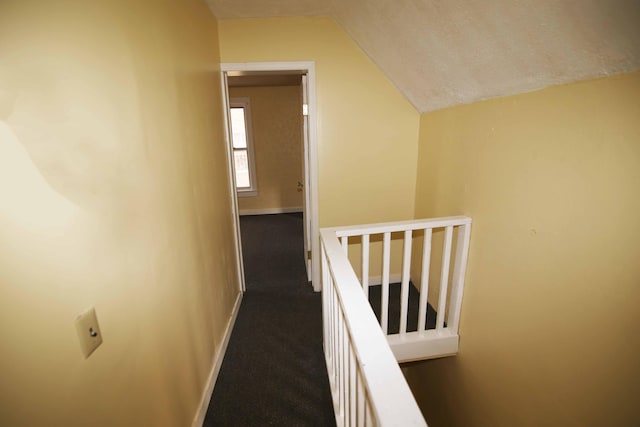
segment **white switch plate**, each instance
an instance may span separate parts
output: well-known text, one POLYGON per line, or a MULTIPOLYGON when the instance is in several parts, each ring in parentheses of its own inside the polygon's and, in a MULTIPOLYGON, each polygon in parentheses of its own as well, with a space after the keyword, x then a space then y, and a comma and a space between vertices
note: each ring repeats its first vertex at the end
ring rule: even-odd
POLYGON ((98 346, 102 345, 102 335, 98 323, 96 313, 93 307, 77 317, 75 322, 82 352, 85 358, 88 358, 98 346))

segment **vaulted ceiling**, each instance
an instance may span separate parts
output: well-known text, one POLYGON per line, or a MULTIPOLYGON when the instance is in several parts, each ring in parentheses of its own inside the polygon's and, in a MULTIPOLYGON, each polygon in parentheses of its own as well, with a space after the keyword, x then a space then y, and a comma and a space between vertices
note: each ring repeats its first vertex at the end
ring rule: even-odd
POLYGON ((207 0, 213 13, 220 19, 233 18, 322 15, 332 16, 351 36, 420 112, 425 112, 484 99, 521 93, 553 85, 640 69, 640 0, 329 0, 207 0))

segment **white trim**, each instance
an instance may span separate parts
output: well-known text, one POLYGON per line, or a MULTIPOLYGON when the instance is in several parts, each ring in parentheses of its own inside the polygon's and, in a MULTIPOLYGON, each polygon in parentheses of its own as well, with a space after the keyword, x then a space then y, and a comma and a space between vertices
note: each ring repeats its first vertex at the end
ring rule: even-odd
MULTIPOLYGON (((318 199, 318 150, 317 127, 316 86, 315 61, 303 61, 301 62, 259 62, 237 63, 220 63, 221 69, 225 77, 223 80, 226 86, 226 72, 235 71, 284 71, 299 70, 307 72, 308 83, 309 133, 309 181, 306 185, 306 189, 309 193, 309 204, 305 210, 310 219, 311 239, 312 244, 311 253, 312 277, 314 291, 321 291, 320 272, 320 247, 318 217, 319 212, 318 199)), ((228 95, 223 97, 225 111, 228 106, 228 95)), ((225 85, 225 95, 228 93, 225 85)))
MULTIPOLYGON (((301 76, 302 90, 302 101, 303 115, 302 120, 303 152, 303 158, 302 160, 304 177, 303 178, 303 187, 304 207, 310 206, 309 193, 305 187, 309 181, 309 165, 310 161, 309 148, 309 136, 310 132, 309 123, 309 110, 308 106, 309 100, 309 86, 308 77, 306 74, 301 76)), ((312 269, 311 260, 308 255, 312 247, 311 238, 310 221, 305 219, 303 229, 303 242, 306 273, 308 282, 312 282, 312 269)))
MULTIPOLYGON (((253 126, 251 108, 251 102, 249 97, 229 97, 229 108, 242 108, 244 113, 244 118, 246 142, 246 147, 243 149, 247 152, 249 175, 249 179, 250 187, 236 188, 239 197, 257 196, 257 177, 255 163, 255 156, 253 136, 253 126)), ((234 153, 237 149, 232 145, 232 150, 234 153)), ((235 173, 235 161, 234 163, 234 175, 235 173)))
POLYGON ((231 130, 228 103, 229 99, 227 77, 226 73, 221 72, 222 100, 222 105, 224 121, 223 125, 224 129, 225 145, 227 156, 227 162, 229 182, 229 189, 232 209, 234 242, 236 250, 237 267, 237 273, 239 280, 238 286, 240 292, 244 292, 246 288, 245 281, 242 251, 242 246, 238 210, 238 198, 236 190, 233 155, 231 147, 231 130))
POLYGON ((233 328, 238 314, 242 299, 243 293, 238 293, 232 312, 226 327, 220 347, 214 357, 212 368, 207 381, 197 413, 195 415, 192 425, 194 427, 200 427, 203 425, 217 378, 225 355, 233 328))
POLYGON ((273 214, 294 213, 298 213, 303 212, 303 207, 294 207, 292 208, 280 208, 258 209, 242 209, 238 212, 240 216, 251 215, 266 215, 273 214))
POLYGON ((442 228, 452 226, 459 226, 472 223, 472 218, 465 216, 454 216, 450 217, 446 217, 427 219, 410 220, 385 223, 367 224, 351 226, 330 227, 328 229, 336 233, 336 237, 357 236, 365 234, 378 234, 399 232, 407 230, 417 230, 429 228, 442 228))
POLYGON ((427 426, 410 389, 373 311, 363 292, 343 247, 333 231, 324 228, 321 232, 323 249, 322 253, 323 301, 323 346, 336 417, 337 426, 354 425, 357 412, 366 411, 371 424, 383 426, 427 426), (363 408, 359 401, 365 402, 363 408))
POLYGON ((308 67, 308 106, 309 128, 309 166, 308 170, 310 181, 307 185, 307 190, 309 193, 309 201, 311 237, 311 263, 313 288, 317 292, 321 291, 320 266, 320 251, 319 218, 318 185, 318 149, 317 126, 318 113, 316 103, 316 86, 315 65, 312 61, 308 67))
POLYGON ((255 197, 258 195, 258 191, 256 190, 251 191, 249 190, 238 190, 237 193, 237 197, 243 198, 246 197, 255 197))
MULTIPOLYGON (((374 276, 369 278, 369 286, 374 286, 383 284, 382 283, 382 276, 374 276)), ((394 274, 396 275, 390 275, 389 278, 389 284, 394 284, 401 283, 402 279, 402 275, 398 274, 394 274)), ((358 279, 361 281, 361 278, 358 279)))
POLYGON ((404 334, 395 334, 386 336, 388 343, 398 363, 403 363, 415 361, 446 357, 456 355, 459 349, 459 335, 454 331, 445 328, 441 330, 428 330, 420 332, 409 332, 404 334))

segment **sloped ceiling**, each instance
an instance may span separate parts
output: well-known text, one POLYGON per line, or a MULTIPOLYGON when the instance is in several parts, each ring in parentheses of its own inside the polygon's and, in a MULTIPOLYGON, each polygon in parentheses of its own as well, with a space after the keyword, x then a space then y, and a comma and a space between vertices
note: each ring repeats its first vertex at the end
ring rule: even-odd
POLYGON ((421 113, 484 99, 521 93, 553 85, 640 69, 640 0, 379 0, 207 0, 213 13, 220 19, 233 18, 324 15, 333 16, 421 113))

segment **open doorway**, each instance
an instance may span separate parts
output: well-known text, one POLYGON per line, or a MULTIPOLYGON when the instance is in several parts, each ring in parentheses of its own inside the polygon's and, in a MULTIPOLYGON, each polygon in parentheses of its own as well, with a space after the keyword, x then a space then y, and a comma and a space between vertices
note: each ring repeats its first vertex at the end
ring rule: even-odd
MULTIPOLYGON (((240 214, 281 213, 301 211, 303 219, 304 239, 304 257, 306 261, 307 279, 313 283, 314 290, 319 291, 319 264, 318 250, 319 246, 317 214, 317 160, 315 90, 315 71, 313 62, 260 63, 222 64, 225 111, 227 118, 228 153, 231 188, 234 208, 236 239, 240 273, 242 280, 242 290, 245 291, 245 284, 239 221, 240 214), (249 96, 242 96, 251 93, 250 87, 290 87, 282 92, 291 94, 292 90, 299 94, 299 147, 300 151, 299 166, 291 165, 291 171, 298 169, 299 173, 296 178, 292 179, 295 174, 285 177, 288 186, 287 195, 279 206, 274 205, 273 197, 275 193, 265 186, 262 199, 260 202, 260 182, 257 170, 261 168, 254 149, 251 100, 249 96), (294 206, 296 197, 300 202, 299 207, 294 206)), ((274 117, 270 120, 278 120, 274 117)))

